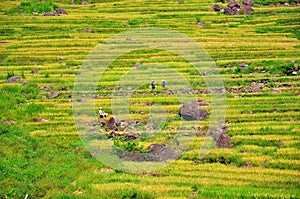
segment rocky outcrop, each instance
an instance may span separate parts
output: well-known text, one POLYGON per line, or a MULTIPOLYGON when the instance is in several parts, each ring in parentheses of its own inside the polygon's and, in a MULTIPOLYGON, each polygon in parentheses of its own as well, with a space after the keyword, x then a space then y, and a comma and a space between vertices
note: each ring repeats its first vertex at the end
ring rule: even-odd
POLYGON ((186 120, 190 120, 188 121, 195 120, 205 120, 209 113, 205 109, 201 108, 201 107, 198 101, 191 101, 193 102, 188 102, 182 105, 179 111, 179 115, 186 120))
POLYGON ((16 82, 20 81, 21 77, 19 76, 14 76, 9 78, 8 78, 6 82, 9 83, 18 83, 16 82))
POLYGON ((241 4, 239 1, 233 0, 224 8, 224 14, 229 15, 245 14, 247 15, 251 14, 254 10, 253 11, 252 6, 254 6, 254 2, 251 0, 243 0, 243 1, 241 4))

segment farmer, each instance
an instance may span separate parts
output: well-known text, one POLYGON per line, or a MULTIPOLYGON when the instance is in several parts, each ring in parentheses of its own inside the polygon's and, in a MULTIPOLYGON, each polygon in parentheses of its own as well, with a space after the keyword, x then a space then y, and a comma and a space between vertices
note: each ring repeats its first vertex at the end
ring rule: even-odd
POLYGON ((162 80, 162 86, 164 89, 166 85, 166 81, 164 80, 162 80))
POLYGON ((108 116, 108 114, 104 112, 103 113, 102 107, 100 107, 99 112, 100 119, 101 118, 103 118, 108 116))
POLYGON ((153 91, 155 88, 155 83, 153 79, 151 84, 153 91))

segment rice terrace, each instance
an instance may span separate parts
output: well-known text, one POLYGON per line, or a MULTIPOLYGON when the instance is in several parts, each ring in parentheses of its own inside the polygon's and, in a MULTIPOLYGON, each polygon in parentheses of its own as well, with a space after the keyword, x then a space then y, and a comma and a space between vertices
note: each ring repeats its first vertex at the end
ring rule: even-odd
POLYGON ((178 0, 174 1, 152 0, 36 0, 8 1, 0 0, 0 198, 28 199, 41 198, 104 198, 108 199, 139 198, 300 198, 300 0, 178 0))

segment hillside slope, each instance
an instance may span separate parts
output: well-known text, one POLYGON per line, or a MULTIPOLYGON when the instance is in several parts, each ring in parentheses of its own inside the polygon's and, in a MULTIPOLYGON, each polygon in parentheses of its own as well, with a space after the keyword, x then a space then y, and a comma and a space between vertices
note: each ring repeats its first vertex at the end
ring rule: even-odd
MULTIPOLYGON (((83 5, 57 4, 68 11, 68 15, 52 16, 13 15, 8 11, 21 3, 16 1, 0 1, 0 155, 0 198, 23 198, 28 194, 29 198, 222 198, 299 198, 300 178, 300 108, 299 103, 300 23, 299 6, 255 6, 252 15, 226 15, 212 11, 213 1, 184 1, 181 5, 176 1, 135 1, 127 0, 83 5), (203 159, 199 159, 199 150, 204 139, 197 136, 189 149, 181 158, 167 167, 150 174, 132 174, 108 168, 92 156, 82 143, 75 126, 72 108, 72 92, 77 72, 85 58, 99 43, 120 32, 141 27, 159 27, 168 28, 182 33, 198 42, 208 53, 216 63, 216 67, 223 79, 226 90, 226 126, 230 127, 228 133, 231 137, 232 148, 215 148, 203 159), (21 76, 18 83, 7 83, 7 79, 12 76, 21 76)), ((97 108, 101 106, 110 114, 110 97, 118 79, 127 71, 138 63, 162 63, 176 69, 189 80, 198 97, 210 102, 210 97, 203 81, 190 65, 181 58, 165 51, 147 50, 125 54, 111 64, 99 84, 98 97, 95 101, 97 108)), ((159 90, 151 93, 151 88, 145 86, 132 99, 135 105, 130 110, 136 120, 143 120, 152 103, 162 104, 170 116, 164 132, 169 133, 178 120, 177 113, 180 107, 173 97, 159 90)), ((209 125, 209 120, 202 121, 199 127, 205 131, 209 125)))

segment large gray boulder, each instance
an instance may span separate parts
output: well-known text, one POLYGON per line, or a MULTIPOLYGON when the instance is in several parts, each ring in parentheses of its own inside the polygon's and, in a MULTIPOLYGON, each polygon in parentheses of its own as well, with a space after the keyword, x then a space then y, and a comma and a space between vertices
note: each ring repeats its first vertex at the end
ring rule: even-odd
POLYGON ((188 102, 182 105, 179 111, 179 115, 186 120, 205 120, 209 113, 205 109, 201 108, 198 101, 191 101, 193 102, 188 102))

